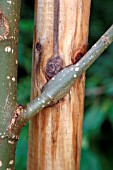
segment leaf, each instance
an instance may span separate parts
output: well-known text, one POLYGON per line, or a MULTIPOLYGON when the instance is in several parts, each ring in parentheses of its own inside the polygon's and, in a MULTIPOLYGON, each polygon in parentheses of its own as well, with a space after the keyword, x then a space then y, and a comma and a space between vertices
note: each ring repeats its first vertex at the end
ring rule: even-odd
POLYGON ((103 111, 100 105, 100 108, 98 105, 94 105, 88 109, 85 115, 84 121, 83 124, 83 129, 85 133, 97 133, 99 131, 102 124, 105 119, 106 115, 103 108, 103 111))
POLYGON ((82 149, 81 156, 81 165, 80 163, 81 167, 80 165, 80 170, 101 170, 100 162, 98 156, 94 153, 91 151, 86 149, 82 149))
POLYGON ((26 170, 27 157, 28 143, 28 123, 22 130, 21 135, 20 133, 20 138, 17 144, 16 153, 15 168, 17 170, 26 170))
POLYGON ((19 80, 18 85, 18 92, 17 90, 18 94, 18 103, 25 104, 28 102, 29 102, 30 98, 30 92, 31 84, 31 80, 29 76, 28 77, 22 78, 19 80))

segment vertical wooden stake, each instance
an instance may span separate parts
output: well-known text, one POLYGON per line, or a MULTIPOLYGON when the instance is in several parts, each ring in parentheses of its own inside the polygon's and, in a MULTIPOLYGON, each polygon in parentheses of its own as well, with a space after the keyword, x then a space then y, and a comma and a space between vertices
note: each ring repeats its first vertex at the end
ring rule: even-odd
MULTIPOLYGON (((51 107, 49 107, 43 110, 34 118, 30 121, 29 134, 28 166, 28 170, 79 170, 80 162, 81 143, 82 135, 82 123, 84 107, 84 94, 85 74, 83 74, 75 83, 68 94, 57 104, 51 107)), ((62 58, 63 62, 63 67, 77 62, 83 55, 86 51, 87 47, 88 37, 89 17, 90 11, 90 0, 59 0, 59 35, 58 39, 59 43, 59 54, 62 58)), ((47 78, 45 74, 46 66, 48 61, 53 55, 53 47, 54 25, 54 0, 36 0, 35 5, 35 19, 34 42, 33 56, 32 87, 32 94, 31 99, 35 98, 41 91, 44 85, 47 81, 47 78)))

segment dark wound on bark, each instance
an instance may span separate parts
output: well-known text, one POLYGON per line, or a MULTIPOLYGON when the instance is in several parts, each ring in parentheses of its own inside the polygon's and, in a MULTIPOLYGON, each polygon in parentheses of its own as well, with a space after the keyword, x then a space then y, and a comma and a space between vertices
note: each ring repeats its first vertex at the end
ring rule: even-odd
POLYGON ((53 57, 49 59, 47 63, 45 73, 46 71, 46 77, 48 81, 50 79, 57 74, 62 68, 63 70, 63 60, 61 56, 55 56, 57 57, 53 57))
POLYGON ((36 48, 39 53, 42 49, 42 46, 40 42, 37 42, 36 44, 36 48))
POLYGON ((53 56, 48 60, 45 70, 46 79, 48 80, 50 79, 58 73, 63 67, 63 60, 61 56, 59 54, 59 9, 60 11, 59 6, 59 0, 54 0, 54 19, 53 34, 53 56))
POLYGON ((75 57, 71 58, 72 63, 75 64, 84 56, 84 53, 80 51, 77 51, 74 56, 75 57))
POLYGON ((36 50, 35 57, 35 63, 36 67, 35 65, 36 69, 36 73, 38 73, 38 70, 40 66, 41 57, 42 53, 42 43, 41 45, 40 41, 38 41, 35 46, 36 50))
POLYGON ((53 35, 53 55, 54 57, 58 56, 59 50, 59 0, 54 0, 54 20, 53 35))

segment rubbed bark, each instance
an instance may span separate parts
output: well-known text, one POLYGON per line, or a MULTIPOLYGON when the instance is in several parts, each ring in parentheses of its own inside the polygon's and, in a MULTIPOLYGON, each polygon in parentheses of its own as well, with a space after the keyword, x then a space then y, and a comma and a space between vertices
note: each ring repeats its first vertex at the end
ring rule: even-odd
MULTIPOLYGON (((59 2, 59 13, 56 12, 57 19, 58 25, 56 24, 57 29, 55 30, 55 18, 54 1, 50 0, 35 0, 35 22, 34 37, 33 60, 32 80, 32 84, 31 101, 38 96, 41 92, 46 82, 60 70, 69 65, 77 62, 84 54, 86 52, 88 37, 89 16, 90 10, 90 0, 73 0, 69 1, 65 0, 59 2), (58 34, 58 40, 54 37, 58 34), (52 71, 51 68, 51 63, 52 65, 52 71), (55 31, 57 30, 57 34, 55 31)), ((68 94, 57 104, 51 107, 49 107, 43 110, 36 116, 30 121, 29 134, 28 166, 28 170, 40 169, 41 170, 65 170, 79 170, 80 158, 81 147, 82 129, 82 125, 84 102, 84 94, 85 74, 82 74, 75 83, 68 94)))
POLYGON ((17 141, 16 137, 12 133, 11 137, 7 135, 7 130, 11 115, 12 112, 15 108, 17 100, 16 98, 17 78, 17 54, 18 48, 17 50, 18 36, 18 25, 19 21, 20 5, 20 0, 12 0, 8 1, 0 0, 0 170, 10 169, 14 170, 15 150, 17 141))

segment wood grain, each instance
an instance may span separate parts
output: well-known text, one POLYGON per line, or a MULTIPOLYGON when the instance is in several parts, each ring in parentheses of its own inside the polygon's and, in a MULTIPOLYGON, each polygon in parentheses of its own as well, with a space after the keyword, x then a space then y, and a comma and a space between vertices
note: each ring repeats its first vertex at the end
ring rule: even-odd
MULTIPOLYGON (((29 132, 28 164, 28 170, 79 170, 80 162, 81 143, 82 137, 82 123, 84 107, 84 94, 85 74, 83 74, 75 83, 68 94, 57 104, 51 107, 49 107, 43 110, 36 116, 30 121, 29 132)), ((64 65, 66 66, 73 63, 71 62, 76 62, 76 58, 79 52, 85 54, 88 40, 89 15, 90 13, 90 0, 60 0, 60 4, 59 9, 60 9, 59 18, 59 54, 63 57, 64 65)), ((54 5, 53 0, 36 0, 35 5, 35 29, 34 34, 33 65, 32 76, 33 74, 32 84, 31 99, 34 99, 41 91, 45 83, 47 82, 45 74, 45 70, 48 59, 52 57, 53 53, 53 49, 54 11, 54 5), (37 42, 40 42, 42 46, 41 54, 35 47, 37 42)))

